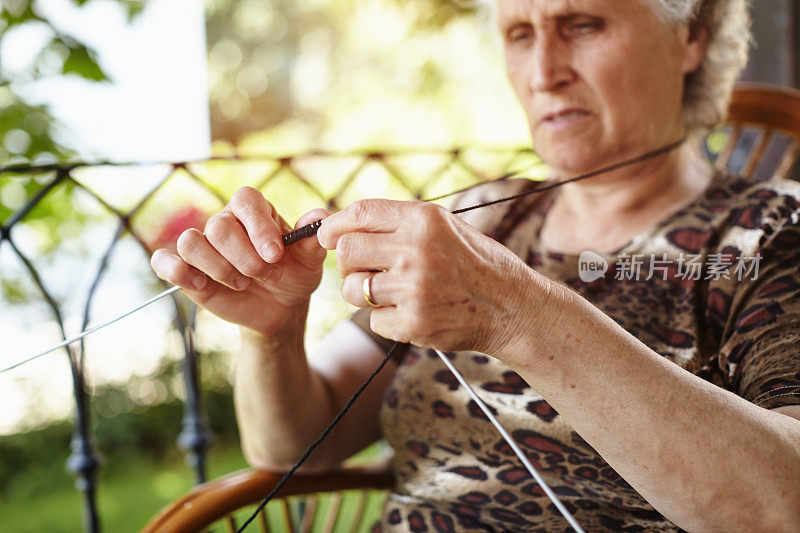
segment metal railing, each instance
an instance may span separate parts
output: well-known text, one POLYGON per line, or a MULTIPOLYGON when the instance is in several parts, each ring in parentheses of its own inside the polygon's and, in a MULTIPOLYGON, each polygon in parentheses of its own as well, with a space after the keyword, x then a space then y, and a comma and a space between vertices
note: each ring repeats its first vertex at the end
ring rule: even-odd
MULTIPOLYGON (((483 148, 467 147, 450 150, 413 150, 355 153, 311 152, 281 157, 235 155, 191 162, 121 164, 117 163, 78 163, 35 166, 19 165, 0 168, 0 186, 5 177, 37 178, 42 187, 0 225, 0 247, 8 246, 21 263, 58 325, 62 339, 67 339, 62 306, 54 296, 54 288, 45 282, 33 260, 24 253, 16 241, 13 230, 44 200, 64 188, 79 189, 93 198, 117 220, 112 240, 96 263, 92 282, 83 298, 81 331, 89 326, 91 309, 99 286, 109 268, 109 262, 124 235, 131 235, 149 258, 154 247, 131 222, 166 185, 180 176, 188 177, 224 205, 234 189, 246 184, 267 191, 276 187, 295 190, 285 198, 270 198, 280 211, 297 210, 291 199, 307 195, 337 211, 357 197, 379 195, 406 199, 431 197, 497 177, 507 172, 543 169, 531 149, 483 148), (124 209, 117 207, 81 180, 81 172, 89 169, 131 167, 165 168, 165 175, 131 207, 124 209), (246 183, 237 183, 236 175, 242 165, 257 165, 255 180, 251 167, 246 183), (374 187, 376 181, 384 182, 381 187, 374 187)), ((83 493, 85 531, 96 532, 101 528, 95 492, 100 461, 92 433, 90 405, 85 373, 86 347, 82 341, 64 348, 69 363, 75 407, 74 430, 67 467, 76 476, 78 489, 83 493)), ((184 449, 198 484, 206 481, 206 455, 211 440, 201 408, 199 380, 199 360, 194 340, 196 307, 180 303, 176 295, 171 295, 175 325, 182 338, 182 371, 186 392, 182 425, 177 445, 184 449)))

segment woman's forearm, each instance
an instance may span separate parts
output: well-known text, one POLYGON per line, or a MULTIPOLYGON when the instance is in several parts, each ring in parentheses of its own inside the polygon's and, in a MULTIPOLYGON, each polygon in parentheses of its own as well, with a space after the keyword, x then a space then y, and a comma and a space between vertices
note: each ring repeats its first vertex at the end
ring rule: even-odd
POLYGON ((624 479, 665 516, 686 530, 796 530, 800 520, 800 421, 761 408, 686 371, 658 355, 577 294, 565 287, 554 283, 541 319, 547 322, 549 335, 541 335, 542 327, 518 337, 513 350, 518 356, 504 357, 624 479))
POLYGON ((305 314, 298 316, 294 326, 268 338, 242 327, 242 349, 236 363, 234 395, 236 411, 244 453, 251 464, 260 468, 279 470, 289 468, 332 417, 332 401, 323 379, 310 368, 303 345, 305 314))

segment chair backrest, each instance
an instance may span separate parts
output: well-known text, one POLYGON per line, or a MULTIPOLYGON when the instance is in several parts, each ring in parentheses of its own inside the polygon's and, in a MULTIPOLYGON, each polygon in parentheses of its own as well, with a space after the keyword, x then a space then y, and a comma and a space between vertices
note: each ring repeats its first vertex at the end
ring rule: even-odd
MULTIPOLYGON (((800 157, 800 90, 764 85, 747 84, 738 86, 733 93, 725 129, 724 147, 715 161, 717 168, 752 179, 767 179, 773 177, 798 179, 797 161, 800 157)), ((712 134, 709 138, 712 144, 716 134, 712 134)))
MULTIPOLYGON (((258 517, 252 526, 260 526, 261 531, 301 532, 316 531, 327 532, 339 531, 358 532, 372 526, 393 480, 386 463, 374 466, 344 469, 339 471, 315 475, 296 475, 289 479, 274 501, 258 517), (304 495, 303 500, 291 501, 294 495, 304 495)), ((143 529, 141 533, 193 533, 204 530, 221 521, 229 532, 234 532, 244 521, 267 494, 277 485, 283 475, 249 469, 232 473, 201 485, 166 507, 143 529)))

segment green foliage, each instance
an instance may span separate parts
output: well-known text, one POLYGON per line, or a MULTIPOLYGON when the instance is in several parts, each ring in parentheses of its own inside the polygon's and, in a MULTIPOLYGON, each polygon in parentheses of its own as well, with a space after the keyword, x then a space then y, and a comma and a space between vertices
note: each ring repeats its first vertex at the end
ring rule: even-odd
MULTIPOLYGON (((183 415, 183 403, 175 397, 156 405, 142 405, 141 400, 130 398, 130 388, 105 387, 92 393, 91 401, 95 414, 93 425, 97 448, 105 463, 104 468, 131 458, 146 458, 152 461, 163 461, 180 454, 176 445, 183 415)), ((63 421, 35 431, 0 437, 0 498, 32 498, 51 492, 54 486, 70 486, 75 478, 65 468, 73 426, 72 421, 63 421)), ((229 384, 227 390, 203 390, 202 399, 214 441, 223 445, 233 446, 238 444, 237 428, 234 415, 232 395, 229 384)), ((150 379, 161 383, 174 382, 174 365, 166 365, 159 374, 146 378, 134 378, 139 380, 150 379)))
MULTIPOLYGON (((334 131, 342 137, 348 136, 336 127, 338 121, 354 120, 359 127, 392 128, 391 119, 358 114, 365 101, 375 101, 392 108, 399 117, 405 111, 395 105, 397 101, 413 106, 422 103, 446 107, 453 96, 446 81, 453 82, 453 61, 436 44, 451 25, 475 18, 475 10, 452 0, 375 0, 368 2, 333 0, 302 1, 276 0, 262 1, 213 0, 206 3, 212 133, 215 140, 224 140, 237 144, 249 133, 300 123, 310 130, 304 148, 322 143, 321 136, 334 131)), ((468 58, 467 50, 457 63, 474 62, 476 71, 484 69, 481 58, 468 58)), ((377 143, 357 148, 381 148, 377 143)))
MULTIPOLYGON (((2 172, 2 166, 35 165, 67 161, 75 155, 71 149, 56 140, 58 126, 47 106, 29 104, 23 97, 25 84, 48 76, 61 75, 73 75, 89 81, 103 81, 109 78, 97 61, 95 52, 73 36, 66 34, 58 28, 57 21, 52 21, 40 13, 36 0, 10 0, 0 3, 0 47, 6 36, 25 25, 43 25, 50 29, 50 37, 26 68, 12 72, 0 68, 0 226, 5 223, 55 177, 51 172, 45 174, 2 172)), ((25 223, 39 232, 43 245, 39 252, 46 254, 53 252, 61 241, 60 224, 69 219, 72 227, 85 225, 89 218, 75 207, 74 183, 67 181, 61 183, 24 218, 25 223)), ((5 302, 21 304, 29 298, 19 280, 5 274, 0 281, 0 289, 5 302)), ((129 20, 144 8, 144 0, 120 0, 129 20)), ((74 5, 83 6, 87 0, 73 0, 74 5)))
POLYGON ((4 480, 0 487, 0 497, 9 497, 12 493, 21 498, 31 497, 48 491, 48 486, 69 486, 71 477, 64 466, 67 458, 72 431, 71 423, 64 421, 50 426, 45 429, 7 436, 0 437, 0 479, 4 480))
POLYGON ((0 279, 0 296, 2 300, 11 304, 19 304, 28 301, 29 296, 27 292, 25 291, 17 280, 4 279, 0 279))
MULTIPOLYGON (((445 26, 456 20, 466 17, 475 17, 476 7, 468 5, 471 3, 449 0, 428 0, 425 2, 418 2, 416 15, 414 19, 414 28, 418 31, 439 32, 445 26)), ((394 0, 400 4, 404 0, 394 0)))
MULTIPOLYGON (((163 458, 131 457, 109 459, 101 468, 98 478, 98 508, 104 531, 123 533, 139 531, 163 506, 191 489, 194 481, 194 474, 178 454, 163 458)), ((65 470, 63 461, 67 455, 58 450, 58 464, 54 464, 52 469, 33 469, 16 480, 15 491, 7 495, 0 494, 0 531, 18 533, 72 533, 83 530, 82 523, 83 496, 74 488, 74 479, 65 470), (25 489, 24 483, 33 484, 32 489, 25 489)), ((209 458, 209 478, 247 467, 238 445, 220 445, 213 448, 209 458)))
POLYGON ((32 2, 28 1, 10 1, 0 5, 0 20, 3 25, 3 30, 32 21, 44 21, 33 10, 32 2))
MULTIPOLYGON (((191 488, 195 474, 183 463, 183 454, 175 445, 183 414, 183 403, 173 396, 166 402, 146 406, 146 398, 134 398, 130 393, 145 383, 154 383, 172 389, 179 375, 179 361, 166 361, 153 376, 134 377, 126 388, 105 386, 92 392, 96 447, 103 459, 98 478, 99 511, 107 531, 137 531, 165 505, 191 488)), ((65 468, 73 428, 72 423, 65 420, 42 429, 0 438, 0 531, 29 532, 42 531, 67 532, 80 530, 82 497, 74 487, 74 476, 65 468)), ((239 447, 230 383, 225 375, 226 362, 219 354, 207 353, 202 356, 203 404, 213 436, 213 443, 208 456, 208 474, 211 479, 246 466, 239 447)), ((354 457, 355 461, 370 461, 383 452, 383 445, 377 442, 354 457)), ((375 497, 368 504, 368 516, 377 516, 383 497, 375 497)), ((355 501, 346 500, 342 507, 345 516, 355 508, 355 501)), ((279 521, 278 515, 269 515, 270 524, 279 521)), ((240 524, 246 514, 240 512, 240 524)))
MULTIPOLYGON (((31 25, 44 25, 50 30, 50 37, 26 68, 11 72, 0 67, 0 148, 0 163, 32 163, 62 161, 74 154, 55 140, 55 123, 46 106, 34 106, 25 102, 22 93, 25 83, 49 76, 72 74, 91 81, 109 80, 96 58, 96 52, 74 37, 63 32, 58 26, 57 21, 52 21, 40 13, 36 0, 10 0, 0 4, 0 47, 5 37, 22 26, 31 25), (28 146, 21 150, 9 150, 7 133, 19 130, 29 136, 28 146)), ((121 4, 130 19, 141 11, 145 0, 120 0, 121 4)), ((75 5, 83 6, 87 0, 72 0, 75 5)))
POLYGON ((109 79, 98 64, 93 53, 84 45, 77 43, 69 48, 69 52, 63 64, 62 69, 63 74, 75 73, 85 79, 96 81, 101 81, 109 79))
MULTIPOLYGON (((12 91, 11 86, 0 86, 0 163, 11 160, 21 163, 38 161, 47 162, 66 159, 72 153, 53 139, 53 132, 56 124, 45 106, 27 104, 23 101, 12 91)), ((6 173, 0 177, 5 180, 6 173)))
MULTIPOLYGON (((77 228, 83 228, 92 218, 84 211, 78 208, 73 199, 76 186, 72 181, 64 180, 51 189, 19 223, 36 232, 39 237, 37 252, 43 257, 48 257, 57 252, 65 237, 77 228)), ((6 225, 12 217, 55 179, 55 172, 36 174, 8 173, 0 174, 0 225, 6 225)), ((29 283, 25 283, 12 272, 3 272, 0 278, 0 297, 6 305, 23 305, 35 298, 35 294, 28 292, 29 283)))

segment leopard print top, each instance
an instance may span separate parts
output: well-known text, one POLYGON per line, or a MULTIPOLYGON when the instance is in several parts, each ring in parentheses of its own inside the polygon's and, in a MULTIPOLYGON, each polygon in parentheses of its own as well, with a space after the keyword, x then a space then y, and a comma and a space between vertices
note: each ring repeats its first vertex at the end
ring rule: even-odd
MULTIPOLYGON (((550 252, 540 245, 539 230, 558 189, 527 197, 510 207, 499 205, 466 214, 465 220, 503 243, 537 271, 574 289, 648 346, 681 367, 766 409, 800 403, 800 183, 778 180, 757 183, 718 173, 705 191, 689 205, 639 235, 614 254, 598 254, 609 266, 597 279, 584 281, 579 274, 579 257, 550 252), (747 273, 734 270, 743 263, 750 267, 747 273), (640 276, 633 275, 636 263, 640 265, 640 276), (688 268, 693 261, 702 268, 688 268)), ((379 530, 393 531, 569 531, 567 524, 481 412, 432 351, 410 346, 404 354, 383 402, 379 425, 395 453, 396 487, 385 504, 379 530)), ((521 377, 500 362, 477 352, 450 353, 450 358, 482 396, 586 531, 675 531, 679 529, 656 511, 589 446, 521 377)), ((458 207, 507 196, 532 185, 516 180, 480 186, 464 196, 458 207)), ((359 311, 353 319, 384 347, 388 342, 369 331, 367 313, 359 311)))

